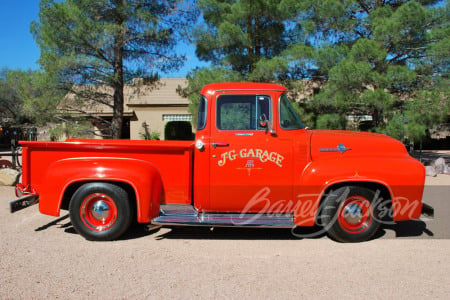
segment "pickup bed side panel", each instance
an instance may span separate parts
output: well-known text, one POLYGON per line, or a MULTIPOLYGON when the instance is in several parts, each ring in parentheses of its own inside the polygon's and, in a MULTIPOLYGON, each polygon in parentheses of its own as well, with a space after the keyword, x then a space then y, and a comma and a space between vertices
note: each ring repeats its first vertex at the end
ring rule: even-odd
POLYGON ((57 216, 59 216, 61 204, 65 190, 72 184, 78 182, 106 181, 115 182, 122 182, 131 186, 134 190, 136 197, 136 201, 138 222, 149 222, 158 215, 162 189, 162 185, 160 173, 156 167, 148 162, 136 159, 118 158, 73 158, 63 159, 55 162, 48 167, 42 185, 39 190, 40 200, 39 209, 41 213, 57 216))
POLYGON ((407 156, 401 155, 402 156, 389 158, 383 157, 374 157, 369 161, 364 157, 343 157, 339 159, 324 159, 311 162, 305 169, 302 175, 297 195, 299 195, 295 213, 295 223, 301 226, 313 226, 316 220, 317 214, 320 209, 319 205, 322 197, 327 188, 339 183, 352 182, 364 182, 377 183, 386 187, 390 194, 392 200, 393 220, 398 221, 403 220, 416 219, 420 217, 422 206, 422 199, 425 177, 425 173, 424 168, 420 162, 407 156))
POLYGON ((139 222, 150 222, 153 217, 158 215, 159 203, 191 204, 192 198, 192 154, 193 146, 191 141, 160 141, 86 140, 69 140, 65 142, 41 142, 21 141, 23 148, 23 181, 18 186, 18 193, 33 193, 40 196, 40 209, 42 213, 58 216, 64 193, 71 184, 78 182, 101 181, 113 181, 126 183, 135 190, 137 205, 137 216, 139 222))

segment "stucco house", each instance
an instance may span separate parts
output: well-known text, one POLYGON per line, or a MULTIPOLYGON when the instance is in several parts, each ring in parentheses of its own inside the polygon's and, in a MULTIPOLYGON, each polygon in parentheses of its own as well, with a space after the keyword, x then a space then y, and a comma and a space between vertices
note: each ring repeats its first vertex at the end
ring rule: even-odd
MULTIPOLYGON (((183 78, 160 78, 156 84, 146 84, 143 79, 137 78, 130 84, 125 86, 124 93, 124 122, 122 138, 129 139, 143 139, 145 131, 153 133, 159 133, 160 139, 164 139, 164 128, 168 121, 192 121, 192 116, 188 110, 188 99, 181 97, 177 92, 178 87, 187 87, 187 80, 183 78)), ((90 117, 95 131, 102 132, 101 122, 97 122, 99 118, 106 120, 111 120, 113 115, 113 110, 111 106, 113 90, 109 87, 103 86, 80 86, 75 88, 79 91, 81 90, 100 95, 104 95, 105 101, 88 103, 84 101, 80 101, 71 93, 67 94, 61 103, 58 109, 69 113, 73 116, 77 116, 90 117)), ((101 134, 96 135, 100 138, 101 134)))

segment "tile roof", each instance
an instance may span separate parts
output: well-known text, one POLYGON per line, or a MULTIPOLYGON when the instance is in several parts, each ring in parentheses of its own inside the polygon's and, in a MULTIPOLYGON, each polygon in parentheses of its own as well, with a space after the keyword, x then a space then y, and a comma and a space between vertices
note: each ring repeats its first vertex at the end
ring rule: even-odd
MULTIPOLYGON (((133 112, 132 106, 187 106, 189 103, 188 99, 181 97, 177 92, 178 86, 187 87, 187 80, 184 78, 161 78, 154 84, 145 84, 143 79, 135 79, 132 84, 126 85, 124 89, 124 113, 128 114, 133 112)), ((99 96, 100 102, 94 101, 87 101, 76 97, 74 93, 68 93, 61 102, 58 108, 63 111, 67 111, 76 114, 81 114, 85 113, 92 114, 109 115, 113 113, 112 102, 113 89, 109 86, 77 86, 73 87, 78 91, 95 93, 99 96)))

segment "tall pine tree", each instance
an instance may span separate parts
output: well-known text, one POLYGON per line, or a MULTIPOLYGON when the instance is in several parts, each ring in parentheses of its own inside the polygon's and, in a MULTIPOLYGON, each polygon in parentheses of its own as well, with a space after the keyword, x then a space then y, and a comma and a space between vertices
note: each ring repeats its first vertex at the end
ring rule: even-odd
MULTIPOLYGON (((321 91, 313 100, 304 105, 315 114, 315 126, 322 128, 345 128, 347 115, 362 116, 369 115, 372 119, 371 125, 365 122, 366 129, 388 133, 401 139, 406 134, 416 140, 425 134, 425 129, 433 124, 426 119, 441 122, 447 115, 450 108, 448 96, 448 80, 450 30, 449 25, 449 5, 446 1, 434 0, 408 1, 339 0, 313 1, 283 0, 282 7, 296 25, 291 35, 294 42, 270 63, 260 66, 276 80, 288 78, 294 80, 306 79, 320 81, 323 87, 321 91), (428 118, 416 118, 411 110, 422 107, 422 114, 430 114, 428 118), (439 117, 435 113, 439 104, 439 117), (418 122, 422 125, 408 124, 418 122)), ((258 65, 255 72, 261 67, 258 65)))
POLYGON ((113 110, 113 117, 110 125, 112 138, 121 138, 122 132, 124 97, 124 85, 135 77, 155 78, 157 72, 175 70, 181 66, 185 57, 174 52, 175 45, 186 35, 183 31, 193 24, 196 18, 195 10, 189 7, 190 3, 173 0, 41 0, 40 5, 39 21, 32 23, 31 30, 41 50, 40 63, 47 73, 53 75, 60 88, 76 94, 82 99, 87 99, 110 106, 113 110), (77 85, 90 86, 106 86, 112 89, 112 96, 98 88, 72 88, 77 85))
POLYGON ((196 52, 199 58, 230 69, 245 76, 253 71, 257 62, 263 58, 272 58, 280 54, 287 46, 286 16, 280 8, 281 0, 199 0, 198 5, 205 21, 203 26, 199 27, 196 33, 196 52))
POLYGON ((199 93, 203 85, 214 82, 251 80, 256 81, 265 81, 267 76, 260 68, 258 74, 254 73, 256 67, 260 61, 274 59, 288 46, 289 38, 287 27, 287 15, 283 12, 281 4, 283 0, 197 0, 198 9, 202 12, 204 21, 194 32, 194 41, 196 45, 196 53, 200 60, 210 62, 213 66, 193 70, 188 76, 189 86, 180 93, 189 97, 191 103, 190 110, 196 116, 199 93))

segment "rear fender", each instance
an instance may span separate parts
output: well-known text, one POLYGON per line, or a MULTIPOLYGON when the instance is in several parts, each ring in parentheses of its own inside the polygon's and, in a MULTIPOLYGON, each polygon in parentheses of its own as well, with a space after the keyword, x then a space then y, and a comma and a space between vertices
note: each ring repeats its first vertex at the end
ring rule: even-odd
POLYGON ((70 185, 79 182, 91 182, 96 181, 119 182, 127 184, 134 190, 136 198, 137 216, 138 222, 145 223, 149 222, 159 214, 159 206, 162 190, 162 183, 161 176, 157 168, 149 162, 136 159, 120 158, 70 158, 57 161, 49 166, 46 173, 44 183, 39 190, 40 199, 39 208, 41 213, 50 215, 59 216, 62 200, 65 192, 70 185))

